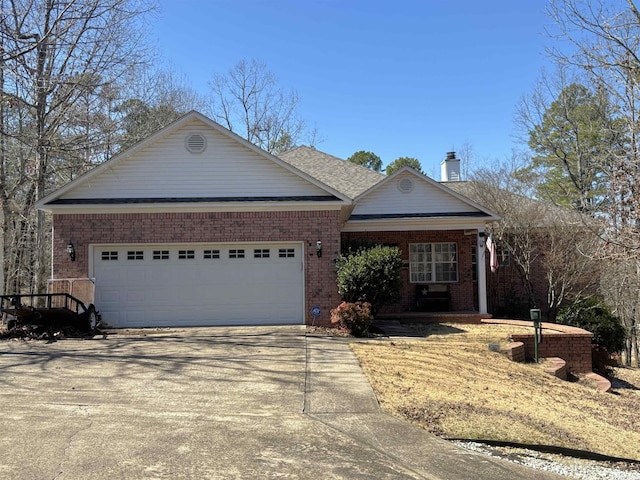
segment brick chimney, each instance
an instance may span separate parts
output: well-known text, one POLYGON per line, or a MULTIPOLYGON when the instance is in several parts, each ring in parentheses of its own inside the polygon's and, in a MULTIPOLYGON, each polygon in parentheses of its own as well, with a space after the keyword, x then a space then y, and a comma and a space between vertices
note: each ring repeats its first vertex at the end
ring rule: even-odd
POLYGON ((455 152, 447 152, 445 160, 441 162, 441 182, 454 182, 461 181, 460 168, 460 160, 455 156, 455 152))

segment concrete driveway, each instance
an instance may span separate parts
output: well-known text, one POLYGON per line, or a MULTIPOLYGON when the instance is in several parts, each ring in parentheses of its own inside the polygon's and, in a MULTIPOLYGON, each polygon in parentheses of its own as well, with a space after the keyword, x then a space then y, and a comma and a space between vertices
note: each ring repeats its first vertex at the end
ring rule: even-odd
POLYGON ((165 329, 127 334, 123 332, 91 340, 67 340, 54 343, 10 341, 0 343, 0 479, 241 479, 262 478, 472 479, 557 478, 457 448, 406 423, 382 413, 369 386, 345 340, 305 336, 304 327, 205 328, 201 329, 165 329))

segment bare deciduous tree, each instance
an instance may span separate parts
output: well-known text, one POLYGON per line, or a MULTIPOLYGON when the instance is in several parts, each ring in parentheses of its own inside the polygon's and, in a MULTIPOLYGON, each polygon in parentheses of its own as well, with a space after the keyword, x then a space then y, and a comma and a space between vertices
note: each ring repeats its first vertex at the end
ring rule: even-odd
POLYGON ((159 71, 152 69, 136 73, 136 81, 131 83, 135 86, 122 93, 128 98, 116 107, 121 129, 117 141, 117 149, 122 150, 127 148, 167 125, 190 110, 200 110, 204 108, 205 102, 194 90, 187 86, 187 80, 179 76, 171 70, 159 71))
POLYGON ((595 272, 598 266, 592 255, 600 239, 585 227, 580 214, 531 197, 537 186, 530 178, 526 183, 516 174, 524 164, 520 155, 514 154, 511 159, 498 166, 476 170, 465 191, 470 197, 501 215, 502 219, 489 227, 499 244, 508 249, 520 275, 522 289, 529 307, 543 308, 549 318, 554 318, 558 308, 566 302, 592 295, 598 278, 595 272))
POLYGON ((477 169, 472 176, 472 181, 469 185, 469 196, 500 215, 502 219, 490 226, 490 230, 493 234, 495 240, 510 250, 512 260, 517 266, 521 279, 522 289, 525 294, 529 307, 537 306, 540 302, 539 296, 535 293, 533 276, 535 267, 539 262, 543 247, 536 240, 536 233, 538 228, 544 221, 544 212, 541 211, 537 202, 531 201, 527 194, 529 186, 515 178, 513 174, 523 162, 515 153, 510 160, 492 168, 477 169))
POLYGON ((618 289, 618 293, 612 293, 610 284, 604 283, 607 287, 604 292, 614 310, 622 319, 629 332, 627 353, 638 352, 638 310, 629 307, 638 303, 637 285, 640 285, 640 259, 640 156, 640 13, 633 0, 603 1, 556 0, 550 4, 549 13, 557 28, 556 36, 563 41, 550 50, 552 57, 565 68, 572 68, 589 81, 594 90, 605 92, 612 106, 611 113, 618 125, 621 141, 606 145, 608 163, 601 166, 606 177, 605 200, 598 212, 598 216, 607 226, 600 231, 606 246, 602 251, 601 259, 612 272, 605 273, 618 289))
POLYGON ((286 90, 279 86, 277 79, 267 68, 265 64, 255 60, 241 60, 225 74, 215 74, 209 84, 211 89, 212 97, 211 113, 214 120, 262 149, 275 154, 288 150, 305 137, 309 137, 309 142, 312 146, 315 141, 315 131, 308 132, 305 121, 298 116, 297 109, 299 98, 296 90, 286 90))
POLYGON ((549 318, 554 318, 560 307, 567 303, 590 297, 595 293, 599 284, 600 265, 597 260, 598 250, 601 246, 601 242, 598 236, 593 234, 593 228, 586 228, 584 223, 591 220, 581 218, 574 212, 549 205, 540 206, 545 212, 545 226, 540 232, 540 239, 544 249, 541 261, 542 270, 547 283, 547 293, 546 306, 549 318))
POLYGON ((4 253, 4 281, 10 290, 43 291, 49 250, 47 243, 48 230, 43 212, 34 212, 35 202, 69 176, 56 174, 68 167, 67 159, 71 157, 92 163, 92 156, 100 150, 95 144, 87 144, 87 140, 96 138, 92 130, 97 115, 106 108, 104 102, 110 95, 106 90, 117 85, 131 67, 139 63, 144 57, 144 31, 138 19, 151 8, 144 0, 45 0, 38 2, 27 0, 1 0, 0 35, 0 90, 1 94, 0 133, 2 140, 0 164, 0 194, 3 216, 1 247, 4 253))
POLYGON ((627 331, 627 339, 624 354, 624 362, 628 367, 635 363, 635 367, 640 367, 640 347, 638 341, 640 334, 638 319, 640 312, 640 260, 636 257, 624 261, 620 259, 606 262, 602 269, 600 289, 607 304, 612 305, 612 312, 620 318, 627 331))

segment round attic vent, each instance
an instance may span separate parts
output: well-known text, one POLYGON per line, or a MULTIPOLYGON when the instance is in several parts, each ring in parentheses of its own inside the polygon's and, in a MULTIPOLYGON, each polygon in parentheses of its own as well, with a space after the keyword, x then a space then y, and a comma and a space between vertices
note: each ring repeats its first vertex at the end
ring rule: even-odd
POLYGON ((401 179, 397 182, 397 184, 398 190, 403 193, 408 193, 412 191, 414 187, 414 183, 413 183, 412 179, 406 177, 401 179))
POLYGON ((185 142, 186 149, 191 153, 195 154, 204 152, 207 146, 206 142, 206 138, 200 133, 191 133, 186 137, 185 142))

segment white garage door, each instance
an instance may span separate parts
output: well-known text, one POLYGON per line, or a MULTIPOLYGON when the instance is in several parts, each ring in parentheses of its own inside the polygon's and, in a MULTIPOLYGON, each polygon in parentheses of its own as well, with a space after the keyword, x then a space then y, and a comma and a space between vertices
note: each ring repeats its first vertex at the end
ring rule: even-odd
POLYGON ((95 304, 107 324, 116 327, 182 326, 272 324, 303 324, 303 276, 301 244, 268 244, 152 245, 93 245, 93 273, 96 289, 95 304))

